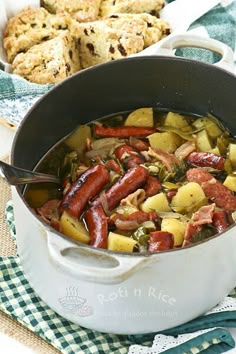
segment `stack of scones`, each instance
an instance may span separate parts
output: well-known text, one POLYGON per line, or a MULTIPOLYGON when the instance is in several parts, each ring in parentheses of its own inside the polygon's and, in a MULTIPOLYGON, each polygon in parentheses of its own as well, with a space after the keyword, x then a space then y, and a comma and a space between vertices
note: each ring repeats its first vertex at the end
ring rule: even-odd
POLYGON ((39 8, 26 7, 9 20, 5 29, 3 43, 7 56, 8 61, 12 66, 13 73, 21 76, 29 81, 41 84, 55 84, 59 82, 82 69, 113 60, 124 58, 139 52, 162 39, 171 32, 169 24, 164 20, 158 18, 159 12, 164 7, 164 0, 82 0, 42 0, 39 8))

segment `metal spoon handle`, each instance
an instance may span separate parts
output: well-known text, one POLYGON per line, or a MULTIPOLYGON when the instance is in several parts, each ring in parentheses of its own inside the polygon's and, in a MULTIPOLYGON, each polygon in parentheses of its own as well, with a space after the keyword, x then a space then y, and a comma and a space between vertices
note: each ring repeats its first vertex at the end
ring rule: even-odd
POLYGON ((0 161, 0 168, 2 172, 9 184, 14 185, 15 185, 44 182, 49 182, 57 184, 60 184, 60 180, 58 177, 51 175, 36 172, 30 171, 13 166, 6 163, 2 161, 0 161))

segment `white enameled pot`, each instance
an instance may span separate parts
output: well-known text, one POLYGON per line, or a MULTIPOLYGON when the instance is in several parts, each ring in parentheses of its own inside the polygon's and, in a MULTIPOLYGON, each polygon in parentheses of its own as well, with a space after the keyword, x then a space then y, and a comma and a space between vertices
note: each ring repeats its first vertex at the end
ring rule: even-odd
MULTIPOLYGON (((218 236, 190 247, 152 254, 125 254, 112 252, 74 243, 43 223, 29 208, 24 199, 22 189, 12 188, 18 251, 26 277, 39 296, 54 310, 67 319, 82 326, 104 332, 123 334, 132 334, 156 332, 182 324, 204 313, 219 303, 236 286, 236 230, 234 226, 218 236)), ((204 40, 195 36, 190 40, 190 36, 170 36, 164 45, 165 55, 124 59, 85 70, 58 85, 42 98, 28 113, 17 132, 12 149, 12 164, 29 169, 33 168, 50 147, 81 123, 116 112, 144 106, 167 108, 189 113, 204 114, 209 112, 220 118, 232 131, 236 133, 236 101, 232 96, 236 89, 236 77, 227 70, 232 68, 232 53, 227 47, 212 40, 204 40), (224 65, 227 71, 216 66, 189 59, 171 57, 168 50, 190 44, 207 48, 223 55, 219 65, 224 65)))

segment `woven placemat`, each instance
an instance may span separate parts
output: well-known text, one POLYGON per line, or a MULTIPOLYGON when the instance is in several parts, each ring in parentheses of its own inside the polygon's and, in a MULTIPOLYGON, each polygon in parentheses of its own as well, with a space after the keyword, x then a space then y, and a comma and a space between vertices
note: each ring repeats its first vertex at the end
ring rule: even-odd
MULTIPOLYGON (((37 354, 59 354, 60 352, 38 336, 4 313, 0 311, 0 332, 5 334, 15 339, 19 342, 23 344, 31 349, 37 354)), ((9 186, 5 180, 0 177, 0 238, 0 256, 16 256, 16 248, 15 244, 10 235, 8 227, 5 220, 5 208, 6 204, 11 198, 11 190, 9 186)))

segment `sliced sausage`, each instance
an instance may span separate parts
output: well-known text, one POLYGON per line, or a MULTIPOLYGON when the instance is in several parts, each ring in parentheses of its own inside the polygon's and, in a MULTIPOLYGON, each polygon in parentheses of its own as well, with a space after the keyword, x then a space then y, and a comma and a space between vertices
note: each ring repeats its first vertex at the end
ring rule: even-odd
POLYGON ((96 136, 109 137, 128 138, 132 136, 137 137, 144 137, 156 132, 156 128, 142 127, 127 126, 113 127, 108 127, 100 125, 96 125, 94 129, 94 131, 96 136))
POLYGON ((125 144, 117 147, 114 151, 114 153, 116 157, 121 163, 125 165, 127 169, 131 168, 144 162, 144 160, 143 156, 130 146, 126 144, 125 144))
POLYGON ((72 216, 79 218, 83 212, 85 208, 88 201, 97 195, 108 182, 109 180, 109 173, 104 165, 96 165, 87 169, 71 186, 63 198, 60 205, 59 210, 61 212, 66 209, 72 216))
POLYGON ((129 140, 129 145, 136 149, 136 150, 141 151, 147 151, 149 149, 150 145, 148 142, 144 141, 141 139, 139 139, 131 137, 129 140))
POLYGON ((221 210, 217 210, 219 211, 215 211, 213 215, 213 221, 212 223, 213 225, 216 229, 218 233, 222 232, 227 229, 228 225, 227 215, 225 211, 221 210))
POLYGON ((85 219, 86 223, 90 236, 90 245, 91 245, 98 248, 107 248, 108 229, 108 225, 107 218, 105 214, 101 205, 94 205, 85 212, 85 219))
POLYGON ((137 189, 141 186, 144 185, 148 177, 148 171, 142 166, 138 165, 133 168, 129 169, 123 176, 119 178, 117 182, 116 182, 108 189, 105 191, 107 206, 108 210, 111 211, 119 204, 119 202, 137 189))
POLYGON ((156 194, 160 191, 162 187, 161 184, 156 177, 152 176, 148 176, 147 182, 146 183, 144 187, 144 189, 146 193, 146 197, 148 197, 152 196, 156 194))
POLYGON ((172 233, 165 231, 155 231, 150 233, 150 238, 148 250, 149 252, 153 252, 164 251, 170 249, 172 249, 174 245, 174 238, 172 233))
POLYGON ((224 157, 213 153, 207 152, 192 152, 186 159, 190 164, 201 167, 209 167, 214 168, 218 170, 224 170, 224 167, 225 161, 224 157))

